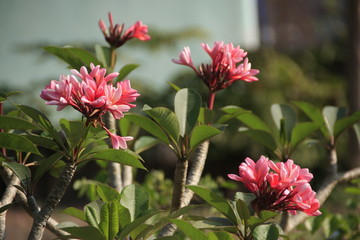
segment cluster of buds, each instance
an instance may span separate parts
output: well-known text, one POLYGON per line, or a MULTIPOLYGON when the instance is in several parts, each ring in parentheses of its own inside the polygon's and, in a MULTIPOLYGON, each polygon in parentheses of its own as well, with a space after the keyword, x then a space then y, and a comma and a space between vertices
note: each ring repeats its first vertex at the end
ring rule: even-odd
POLYGON ((132 140, 132 137, 122 137, 110 132, 105 126, 101 117, 107 112, 111 113, 115 119, 119 119, 124 116, 124 112, 128 112, 131 108, 137 106, 132 104, 140 94, 136 90, 131 88, 130 81, 126 80, 119 82, 114 87, 112 81, 120 74, 116 72, 106 75, 106 69, 90 64, 90 74, 85 66, 81 67, 79 71, 72 69, 73 75, 61 75, 58 81, 53 79, 41 92, 41 97, 45 100, 47 105, 58 105, 58 111, 68 106, 72 107, 83 114, 87 119, 87 125, 91 123, 95 126, 98 124, 106 130, 110 137, 113 148, 120 149, 118 148, 127 149, 126 141, 132 140), (82 80, 78 81, 77 77, 82 80))
POLYGON ((151 39, 151 38, 148 34, 148 29, 147 25, 142 24, 141 20, 136 22, 136 23, 126 30, 124 34, 123 35, 124 28, 124 24, 113 24, 113 18, 111 13, 108 14, 110 26, 109 25, 108 29, 103 20, 100 20, 98 24, 106 40, 112 48, 117 48, 121 46, 126 42, 131 39, 136 38, 142 41, 146 41, 151 39))
POLYGON ((252 205, 256 212, 260 212, 261 210, 282 211, 286 211, 292 214, 296 214, 299 210, 310 216, 316 216, 322 214, 319 210, 320 204, 316 198, 316 194, 312 189, 309 183, 313 176, 308 170, 307 168, 301 168, 290 159, 285 162, 286 163, 280 162, 275 163, 262 155, 259 160, 255 163, 251 158, 246 158, 245 162, 241 163, 239 167, 239 175, 229 174, 228 177, 234 180, 242 182, 248 190, 256 195, 256 199, 253 200, 252 205))
POLYGON ((234 47, 232 43, 226 44, 223 42, 215 42, 212 49, 205 43, 200 44, 202 47, 212 59, 211 64, 201 64, 197 69, 193 64, 189 47, 184 47, 183 51, 180 52, 179 59, 171 60, 175 63, 188 66, 194 70, 199 77, 208 87, 211 92, 215 93, 215 92, 228 87, 234 82, 238 80, 242 80, 247 82, 251 82, 259 80, 254 76, 260 72, 256 69, 251 69, 251 64, 248 60, 247 56, 247 52, 242 49, 238 46, 234 47))

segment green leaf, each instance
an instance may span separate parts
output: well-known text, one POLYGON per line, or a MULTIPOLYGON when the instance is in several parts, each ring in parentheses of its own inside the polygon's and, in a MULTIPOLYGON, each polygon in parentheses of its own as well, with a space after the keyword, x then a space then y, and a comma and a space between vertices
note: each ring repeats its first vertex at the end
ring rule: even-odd
POLYGON ((40 129, 39 127, 21 118, 11 116, 1 115, 0 118, 0 129, 20 129, 24 130, 33 129, 40 129))
POLYGON ((208 236, 208 240, 233 240, 238 238, 234 238, 234 235, 232 235, 229 233, 227 232, 218 231, 214 232, 209 232, 208 236))
POLYGON ((203 219, 199 220, 195 220, 197 221, 193 223, 193 226, 199 229, 215 230, 217 231, 221 230, 231 232, 236 232, 236 228, 237 224, 235 224, 226 218, 215 217, 212 217, 203 219))
POLYGON ((76 208, 72 207, 69 207, 65 209, 61 212, 71 216, 81 220, 85 222, 86 220, 86 218, 84 212, 76 208))
POLYGON ((86 222, 90 225, 95 227, 98 228, 100 221, 100 213, 103 203, 98 202, 100 201, 95 201, 86 205, 85 208, 84 213, 85 211, 86 222))
POLYGON ((237 223, 237 219, 233 210, 229 202, 225 199, 219 195, 207 189, 197 186, 185 186, 199 196, 209 204, 215 208, 230 220, 236 224, 237 223))
POLYGON ((173 142, 177 142, 179 138, 180 130, 179 122, 178 121, 177 117, 174 112, 164 107, 151 108, 148 106, 144 106, 144 112, 145 112, 155 120, 159 125, 169 136, 173 141, 173 142))
POLYGON ((119 230, 119 217, 117 205, 115 202, 108 202, 103 205, 101 209, 100 215, 100 219, 99 228, 102 232, 107 240, 113 240, 119 230))
POLYGON ((54 149, 52 150, 58 149, 58 145, 50 138, 40 136, 36 135, 24 135, 24 137, 25 137, 31 141, 33 143, 38 146, 44 147, 50 149, 54 149))
POLYGON ((293 129, 291 136, 290 146, 292 150, 307 137, 320 127, 316 123, 310 122, 304 122, 302 123, 298 123, 293 129))
POLYGON ((124 229, 120 231, 120 233, 118 237, 118 239, 122 239, 124 238, 138 227, 142 225, 143 223, 156 214, 157 214, 161 211, 149 210, 147 213, 142 216, 138 218, 132 222, 130 224, 126 225, 124 229))
POLYGON ((171 82, 166 82, 176 91, 177 91, 181 90, 181 88, 175 84, 171 82))
POLYGON ((263 145, 272 151, 274 151, 277 147, 277 145, 273 135, 265 131, 261 130, 252 130, 244 128, 240 128, 239 131, 244 134, 252 138, 256 141, 263 145))
POLYGON ((214 136, 218 135, 219 134, 223 132, 219 130, 218 129, 211 126, 205 125, 198 125, 200 126, 196 126, 191 134, 190 141, 190 145, 191 149, 193 149, 200 144, 205 141, 209 139, 214 136))
POLYGON ((210 124, 214 122, 214 112, 211 110, 207 108, 201 107, 200 110, 199 114, 198 121, 200 125, 206 125, 210 124))
POLYGON ((325 123, 326 126, 330 134, 330 135, 335 137, 335 123, 340 119, 344 118, 346 115, 346 108, 342 107, 331 106, 327 106, 323 108, 323 115, 325 123))
POLYGON ((292 131, 296 123, 296 114, 294 110, 288 105, 282 104, 273 104, 271 107, 271 111, 273 119, 277 127, 277 128, 281 131, 279 132, 284 134, 284 139, 286 143, 290 142, 291 136, 292 131))
POLYGON ((60 152, 56 152, 47 158, 43 159, 44 160, 39 161, 39 165, 35 173, 34 180, 34 182, 38 182, 43 175, 59 160, 63 157, 62 153, 60 152))
POLYGON ((152 120, 146 117, 139 115, 131 114, 127 114, 126 113, 125 118, 134 123, 138 125, 143 129, 151 134, 163 142, 167 144, 169 144, 169 140, 167 136, 160 126, 152 120))
POLYGON ((61 229, 71 234, 69 237, 84 240, 106 240, 105 236, 100 232, 100 230, 92 226, 85 226, 81 227, 66 227, 61 229))
POLYGON ((119 200, 120 198, 120 193, 116 190, 115 189, 108 186, 106 185, 101 184, 97 185, 97 192, 101 199, 106 203, 119 200))
POLYGON ((138 154, 151 148, 158 144, 160 141, 158 139, 148 136, 142 136, 136 141, 134 147, 134 151, 138 154))
POLYGON ((95 44, 95 52, 96 56, 102 64, 101 65, 106 68, 109 67, 110 67, 110 49, 109 47, 101 46, 97 44, 96 46, 95 44))
POLYGON ((27 152, 36 154, 40 156, 42 156, 42 155, 38 150, 34 144, 29 140, 26 137, 18 135, 7 133, 0 133, 0 148, 3 148, 16 151, 23 152, 27 152))
POLYGON ((308 117, 319 126, 320 126, 320 129, 324 136, 326 136, 328 133, 326 128, 325 125, 324 119, 322 114, 321 111, 311 104, 306 102, 294 102, 294 104, 304 112, 307 116, 308 117))
POLYGON ((279 214, 271 211, 265 210, 264 210, 260 212, 260 216, 258 217, 252 216, 250 217, 248 222, 251 228, 253 229, 257 226, 264 223, 268 220, 279 214))
POLYGON ((253 236, 254 240, 278 240, 279 236, 279 231, 275 224, 268 224, 264 225, 260 225, 258 226, 254 229, 253 236))
POLYGON ((103 150, 96 153, 92 156, 92 160, 101 160, 115 162, 119 163, 138 168, 146 170, 146 169, 138 159, 136 155, 127 151, 115 149, 105 149, 107 150, 103 150))
POLYGON ((128 64, 124 66, 123 66, 119 72, 119 76, 117 77, 116 82, 118 82, 124 80, 128 74, 129 74, 135 69, 141 65, 135 64, 128 64))
POLYGON ((2 165, 10 168, 13 172, 19 179, 23 187, 28 187, 29 183, 31 179, 31 173, 30 169, 26 166, 22 164, 15 162, 2 162, 2 165))
POLYGON ((27 115, 34 120, 34 121, 45 129, 49 133, 50 137, 54 138, 55 142, 64 148, 65 148, 60 135, 55 129, 49 120, 46 116, 46 115, 36 109, 33 108, 25 105, 18 105, 18 108, 27 115))
POLYGON ((131 223, 131 215, 129 210, 125 207, 119 203, 118 208, 119 206, 119 212, 118 210, 119 216, 120 230, 121 230, 127 225, 131 223))
POLYGON ((336 121, 334 127, 334 137, 337 138, 347 129, 349 128, 360 120, 360 111, 354 112, 351 116, 345 117, 336 121))
POLYGON ((123 188, 123 189, 121 193, 121 198, 120 203, 129 210, 131 216, 131 220, 133 221, 140 216, 144 212, 148 210, 149 206, 149 195, 145 188, 139 185, 133 184, 132 184, 123 188))
POLYGON ((61 119, 60 121, 60 125, 64 132, 65 132, 66 138, 67 138, 69 142, 68 142, 72 149, 73 148, 78 147, 78 145, 80 141, 84 136, 86 131, 86 127, 84 123, 79 121, 69 121, 65 119, 61 119))
POLYGON ((353 125, 354 130, 357 138, 358 143, 360 146, 360 123, 357 123, 353 125))
POLYGON ((237 200, 236 201, 236 208, 239 216, 243 222, 245 226, 246 227, 247 227, 249 218, 250 218, 250 213, 248 208, 246 204, 243 200, 239 199, 237 200))
POLYGON ((49 47, 44 47, 44 50, 54 55, 70 65, 73 68, 78 70, 83 66, 89 67, 90 63, 92 63, 95 65, 101 65, 101 63, 93 54, 86 50, 80 48, 72 47, 65 47, 47 46, 49 47))
POLYGON ((186 88, 178 91, 175 96, 174 101, 174 105, 175 113, 177 117, 179 123, 180 129, 180 136, 184 137, 186 133, 188 136, 196 124, 199 115, 201 104, 201 98, 199 94, 192 90, 186 88))
POLYGON ((192 224, 187 222, 183 220, 175 219, 171 219, 173 220, 169 220, 173 223, 183 232, 184 232, 186 236, 187 236, 192 240, 206 240, 208 239, 206 235, 200 230, 194 227, 192 224))
POLYGON ((2 102, 6 100, 11 96, 17 94, 22 93, 21 91, 17 91, 5 92, 0 91, 0 102, 2 102))

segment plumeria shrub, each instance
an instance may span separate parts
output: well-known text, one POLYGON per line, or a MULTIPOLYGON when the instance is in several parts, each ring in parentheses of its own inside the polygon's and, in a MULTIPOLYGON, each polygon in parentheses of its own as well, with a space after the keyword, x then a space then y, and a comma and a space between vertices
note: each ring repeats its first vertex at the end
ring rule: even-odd
POLYGON ((319 230, 319 223, 332 216, 320 207, 338 183, 360 177, 358 168, 339 173, 336 146, 340 135, 352 126, 359 133, 360 113, 346 114, 343 108, 328 105, 321 111, 308 102, 296 102, 292 105, 274 104, 270 109, 276 128, 258 117, 250 110, 237 106, 222 106, 220 111, 214 111, 215 95, 239 81, 249 84, 256 84, 260 70, 252 68, 247 52, 238 45, 217 40, 212 47, 202 42, 201 47, 210 56, 209 63, 194 65, 189 47, 185 47, 173 62, 191 68, 208 89, 208 96, 205 100, 197 93, 197 89, 183 88, 171 84, 175 93, 172 108, 144 104, 141 111, 133 111, 142 95, 139 91, 133 88, 128 75, 137 68, 137 64, 122 64, 121 69, 115 69, 119 49, 132 39, 143 41, 151 40, 147 25, 139 21, 125 30, 124 24, 114 24, 113 15, 109 13, 109 27, 100 19, 99 26, 108 46, 95 45, 93 53, 77 47, 64 47, 48 46, 43 49, 68 63, 71 70, 65 70, 58 80, 51 80, 39 94, 47 105, 55 105, 58 111, 68 107, 79 113, 78 121, 61 120, 55 124, 42 112, 31 106, 14 104, 17 110, 7 113, 2 112, 3 102, 8 101, 16 92, 0 94, 0 143, 3 180, 7 186, 1 201, 0 235, 3 240, 6 235, 6 211, 16 202, 20 202, 34 220, 27 239, 42 239, 46 227, 60 239, 108 240, 117 239, 247 239, 289 239, 294 228, 305 221, 314 223, 311 231, 319 230), (206 160, 211 138, 223 134, 230 123, 239 125, 239 133, 252 139, 265 147, 266 151, 256 162, 249 157, 243 161, 232 164, 234 168, 228 170, 229 180, 243 191, 232 192, 230 200, 208 186, 199 186, 206 160), (320 189, 314 191, 311 181, 315 176, 306 168, 302 168, 292 155, 302 143, 314 138, 325 146, 330 158, 327 163, 328 175, 320 189), (173 152, 177 159, 172 180, 166 179, 161 171, 147 173, 144 184, 134 182, 134 171, 146 171, 141 154, 160 143, 166 146, 173 152), (52 216, 70 185, 90 200, 81 208, 67 205, 62 212, 78 219, 82 224, 67 222, 58 223, 52 216), (37 199, 36 189, 41 188, 44 175, 49 172, 53 173, 56 168, 56 181, 45 199, 37 199), (86 168, 89 161, 95 161, 100 174, 91 179, 84 178, 72 181, 78 167, 86 168), (295 108, 307 117, 306 121, 299 122, 295 108), (205 215, 200 209, 210 209, 205 215))

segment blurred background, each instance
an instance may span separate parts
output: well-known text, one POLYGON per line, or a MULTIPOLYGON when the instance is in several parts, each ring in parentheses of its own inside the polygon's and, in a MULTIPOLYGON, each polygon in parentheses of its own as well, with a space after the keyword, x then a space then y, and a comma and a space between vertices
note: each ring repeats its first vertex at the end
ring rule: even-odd
MULTIPOLYGON (((21 96, 12 98, 14 103, 24 103, 40 109, 55 121, 63 117, 78 119, 82 117, 70 108, 57 113, 54 106, 46 106, 39 96, 41 89, 53 79, 58 79, 60 74, 70 74, 66 64, 45 52, 41 47, 51 45, 58 46, 73 45, 93 51, 94 44, 107 45, 97 24, 100 18, 108 24, 107 12, 112 12, 115 23, 125 23, 126 29, 138 20, 149 26, 149 33, 153 38, 147 42, 132 40, 119 49, 119 59, 117 69, 126 64, 133 63, 142 64, 129 77, 134 88, 138 89, 141 94, 138 104, 138 110, 144 105, 172 107, 174 92, 167 82, 172 82, 182 87, 193 87, 205 97, 207 92, 202 83, 189 68, 172 63, 171 59, 176 58, 185 45, 190 47, 195 66, 210 59, 201 48, 200 43, 204 42, 212 46, 214 41, 232 42, 249 52, 249 57, 252 67, 260 70, 259 81, 252 83, 239 82, 218 93, 214 108, 229 105, 237 105, 251 110, 269 124, 273 124, 270 114, 270 106, 274 103, 284 103, 289 104, 293 101, 308 101, 320 109, 327 105, 344 106, 348 107, 350 113, 360 109, 360 64, 360 0, 341 1, 335 0, 294 0, 290 1, 272 0, 196 0, 170 1, 160 0, 108 1, 100 3, 94 0, 82 1, 52 1, 38 0, 26 1, 16 0, 10 1, 0 0, 0 91, 22 91, 21 96)), ((235 173, 240 162, 247 156, 257 160, 261 154, 268 154, 262 146, 237 132, 240 123, 230 124, 226 133, 212 140, 205 171, 209 176, 226 178, 227 173, 235 173)), ((144 153, 145 166, 151 169, 165 169, 165 176, 171 178, 174 169, 175 159, 165 146, 160 145, 144 153)), ((303 167, 308 167, 320 176, 325 171, 322 167, 327 155, 323 147, 302 148, 300 153, 294 154, 295 160, 303 167)), ((358 145, 349 133, 339 142, 338 151, 342 170, 360 166, 358 145)), ((143 181, 145 176, 139 173, 138 180, 143 181)), ((86 171, 79 174, 87 175, 86 171)))

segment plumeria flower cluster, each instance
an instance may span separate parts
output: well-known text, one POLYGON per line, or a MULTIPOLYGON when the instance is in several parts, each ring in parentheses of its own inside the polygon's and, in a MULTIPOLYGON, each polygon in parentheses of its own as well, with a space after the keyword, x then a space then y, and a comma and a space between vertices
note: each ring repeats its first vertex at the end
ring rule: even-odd
POLYGON ((319 210, 320 204, 316 198, 316 194, 312 189, 309 183, 313 176, 308 170, 307 168, 301 168, 290 159, 285 162, 279 162, 275 163, 262 155, 256 163, 251 159, 247 157, 244 162, 239 165, 239 175, 229 174, 228 177, 234 180, 242 182, 248 190, 256 195, 256 199, 253 200, 252 205, 256 212, 260 212, 261 210, 286 211, 292 214, 296 214, 299 210, 310 216, 316 216, 322 214, 319 210))
POLYGON ((211 49, 208 44, 202 43, 201 45, 213 61, 209 64, 202 64, 196 68, 193 63, 189 47, 184 47, 183 51, 180 52, 179 59, 171 60, 175 63, 187 66, 193 69, 208 87, 210 91, 214 93, 219 90, 229 87, 234 81, 241 80, 248 82, 251 82, 259 80, 254 76, 260 72, 256 69, 251 69, 251 64, 246 56, 247 56, 247 52, 242 49, 238 46, 234 47, 233 43, 225 44, 222 41, 214 42, 214 47, 211 49))
POLYGON ((127 112, 136 105, 132 104, 140 94, 136 90, 131 88, 130 80, 126 80, 116 83, 115 87, 112 80, 120 74, 116 72, 106 75, 106 69, 102 68, 98 65, 90 64, 91 73, 89 73, 86 67, 82 66, 79 71, 75 69, 70 70, 74 75, 61 75, 58 81, 53 79, 41 92, 40 96, 45 100, 47 105, 58 105, 57 110, 59 111, 68 106, 70 106, 82 113, 87 119, 86 125, 92 124, 95 126, 99 124, 109 135, 113 148, 120 149, 127 149, 126 141, 132 140, 132 137, 121 137, 109 131, 105 126, 101 118, 105 113, 110 112, 115 119, 120 119, 127 112), (78 78, 82 80, 79 82, 78 78))
POLYGON ((124 24, 116 24, 114 25, 113 21, 113 17, 111 13, 108 13, 109 23, 110 21, 110 25, 107 29, 107 27, 102 19, 98 23, 101 30, 106 40, 110 45, 112 47, 117 48, 121 46, 126 42, 131 39, 136 38, 142 41, 146 41, 151 39, 151 38, 148 34, 148 29, 147 25, 142 24, 142 21, 138 21, 124 32, 124 34, 123 35, 124 28, 124 24))

